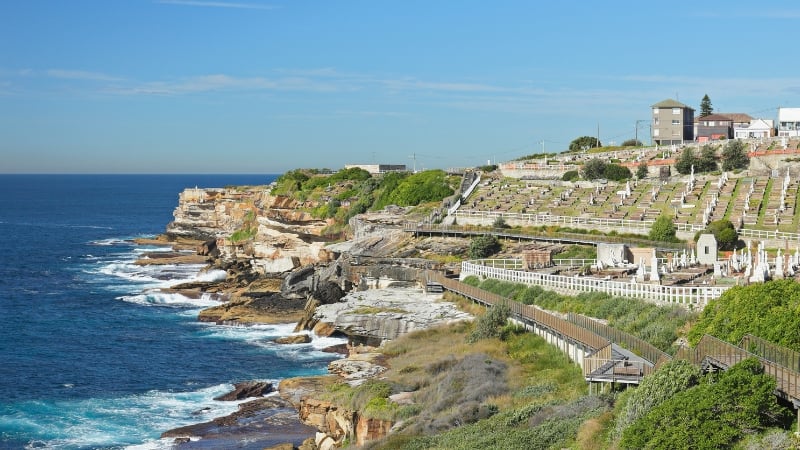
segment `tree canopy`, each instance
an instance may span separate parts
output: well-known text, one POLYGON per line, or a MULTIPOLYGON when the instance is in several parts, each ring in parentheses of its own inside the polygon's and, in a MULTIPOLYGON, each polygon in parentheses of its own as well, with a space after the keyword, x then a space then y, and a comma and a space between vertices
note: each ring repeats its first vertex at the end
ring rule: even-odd
POLYGON ((707 93, 702 99, 700 105, 700 117, 709 115, 713 113, 713 109, 711 101, 707 93))
POLYGON ((701 233, 709 233, 713 234, 717 242, 718 248, 721 250, 729 251, 734 249, 738 242, 738 234, 732 222, 726 219, 722 219, 709 223, 706 228, 695 235, 695 242, 701 233))
POLYGON ((677 158, 675 164, 675 168, 678 173, 685 175, 690 173, 693 165, 694 167, 694 172, 697 173, 714 171, 718 169, 716 151, 713 145, 703 145, 699 157, 692 148, 685 148, 677 158))
POLYGON ((603 178, 616 181, 619 181, 631 178, 632 174, 628 168, 617 164, 607 162, 599 158, 593 158, 584 164, 581 171, 584 179, 591 180, 603 178))
POLYGON ((774 378, 765 374, 760 362, 753 357, 742 361, 718 375, 718 379, 707 379, 699 385, 677 393, 649 411, 645 416, 637 420, 623 432, 621 447, 627 449, 666 448, 718 449, 733 448, 737 441, 749 434, 760 432, 771 426, 784 425, 792 418, 788 410, 780 407, 773 393, 777 383, 774 378))
POLYGON ((749 333, 771 342, 790 348, 800 352, 800 313, 800 284, 792 280, 775 280, 743 287, 739 286, 727 290, 719 299, 710 303, 702 312, 697 322, 687 335, 690 343, 697 344, 704 334, 710 334, 728 342, 738 344, 744 335, 749 333))
POLYGON ((573 140, 570 144, 568 149, 573 152, 577 151, 581 151, 585 147, 591 148, 598 147, 603 147, 599 140, 595 137, 589 136, 582 136, 573 140))
POLYGON ((750 160, 747 152, 745 143, 738 140, 732 140, 727 142, 722 151, 721 160, 722 158, 722 170, 726 171, 740 169, 747 169, 749 166, 750 160))
POLYGON ((676 228, 673 221, 669 216, 663 215, 657 217, 648 235, 649 239, 656 241, 669 242, 674 242, 676 239, 676 228))
POLYGON ((638 179, 643 179, 647 177, 648 173, 647 162, 643 161, 637 166, 637 170, 636 175, 638 179))

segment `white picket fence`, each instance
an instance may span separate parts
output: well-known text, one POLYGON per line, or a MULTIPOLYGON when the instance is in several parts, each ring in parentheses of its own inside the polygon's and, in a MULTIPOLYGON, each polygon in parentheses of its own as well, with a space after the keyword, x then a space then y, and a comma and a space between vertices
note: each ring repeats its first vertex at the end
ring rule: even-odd
POLYGON ((584 292, 603 292, 610 295, 640 299, 660 304, 677 304, 685 307, 703 309, 711 300, 719 298, 730 286, 665 286, 656 284, 634 283, 623 281, 607 280, 590 277, 566 276, 524 271, 517 269, 522 267, 522 260, 510 259, 506 264, 500 264, 498 260, 475 260, 462 262, 460 278, 463 279, 471 275, 499 280, 540 286, 549 289, 579 293, 584 292))
MULTIPOLYGON (((582 228, 590 227, 610 228, 625 232, 634 232, 647 235, 655 220, 640 220, 587 217, 561 216, 546 214, 489 211, 471 210, 456 210, 450 213, 457 218, 475 218, 484 219, 488 222, 495 220, 499 217, 509 220, 515 220, 525 222, 531 226, 546 226, 555 225, 582 228)), ((750 238, 756 240, 788 241, 800 244, 800 233, 762 230, 742 227, 738 231, 740 238, 750 238)), ((695 232, 704 230, 705 226, 698 224, 674 223, 676 230, 684 232, 695 232)))

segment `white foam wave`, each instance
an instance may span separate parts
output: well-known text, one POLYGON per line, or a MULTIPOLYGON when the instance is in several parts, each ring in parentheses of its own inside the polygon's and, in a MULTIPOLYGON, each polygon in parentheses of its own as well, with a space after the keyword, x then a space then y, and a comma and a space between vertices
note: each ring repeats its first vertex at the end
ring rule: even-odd
POLYGON ((161 448, 158 439, 160 433, 169 429, 209 420, 232 413, 237 410, 239 404, 247 400, 235 402, 220 402, 212 399, 229 391, 234 387, 227 383, 194 391, 177 393, 160 391, 152 391, 142 394, 116 398, 50 402, 32 401, 18 405, 19 412, 11 416, 0 417, 0 428, 24 430, 25 434, 41 436, 41 440, 30 444, 31 448, 78 448, 129 445, 157 445, 157 447, 136 447, 141 448, 161 448))
POLYGON ((216 270, 211 270, 199 273, 196 277, 196 281, 203 281, 212 282, 219 281, 223 281, 227 278, 227 273, 223 270, 214 269, 216 270))
POLYGON ((157 291, 148 291, 143 293, 135 295, 130 295, 117 297, 117 299, 136 304, 148 306, 201 307, 207 307, 219 305, 218 295, 204 293, 199 298, 193 298, 177 293, 168 293, 157 291))

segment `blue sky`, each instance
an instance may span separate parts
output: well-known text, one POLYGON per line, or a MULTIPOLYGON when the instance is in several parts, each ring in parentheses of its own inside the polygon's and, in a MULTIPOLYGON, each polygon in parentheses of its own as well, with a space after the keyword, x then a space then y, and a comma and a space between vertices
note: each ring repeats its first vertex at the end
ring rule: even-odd
POLYGON ((605 144, 633 138, 636 121, 650 118, 650 105, 671 97, 696 108, 707 92, 717 112, 745 112, 757 117, 775 118, 779 106, 800 106, 800 51, 795 49, 800 6, 793 2, 673 2, 666 7, 657 2, 416 1, 194 0, 3 0, 0 11, 0 173, 275 173, 298 167, 339 168, 348 163, 414 164, 419 168, 461 167, 508 160, 537 151, 563 151, 574 137, 598 133, 605 144))

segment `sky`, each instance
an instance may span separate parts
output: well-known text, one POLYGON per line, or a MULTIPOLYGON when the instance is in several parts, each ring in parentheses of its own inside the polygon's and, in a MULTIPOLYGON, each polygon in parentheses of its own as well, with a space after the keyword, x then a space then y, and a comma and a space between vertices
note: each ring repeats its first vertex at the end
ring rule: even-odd
POLYGON ((795 48, 800 5, 795 1, 755 3, 742 1, 672 2, 612 1, 326 0, 2 0, 0 12, 0 173, 279 173, 295 168, 340 168, 347 164, 402 164, 419 169, 466 167, 511 160, 532 153, 564 151, 575 137, 598 135, 605 146, 635 137, 649 141, 650 105, 671 97, 697 109, 704 94, 709 95, 715 112, 738 112, 775 120, 778 106, 800 107, 800 53, 795 48))

